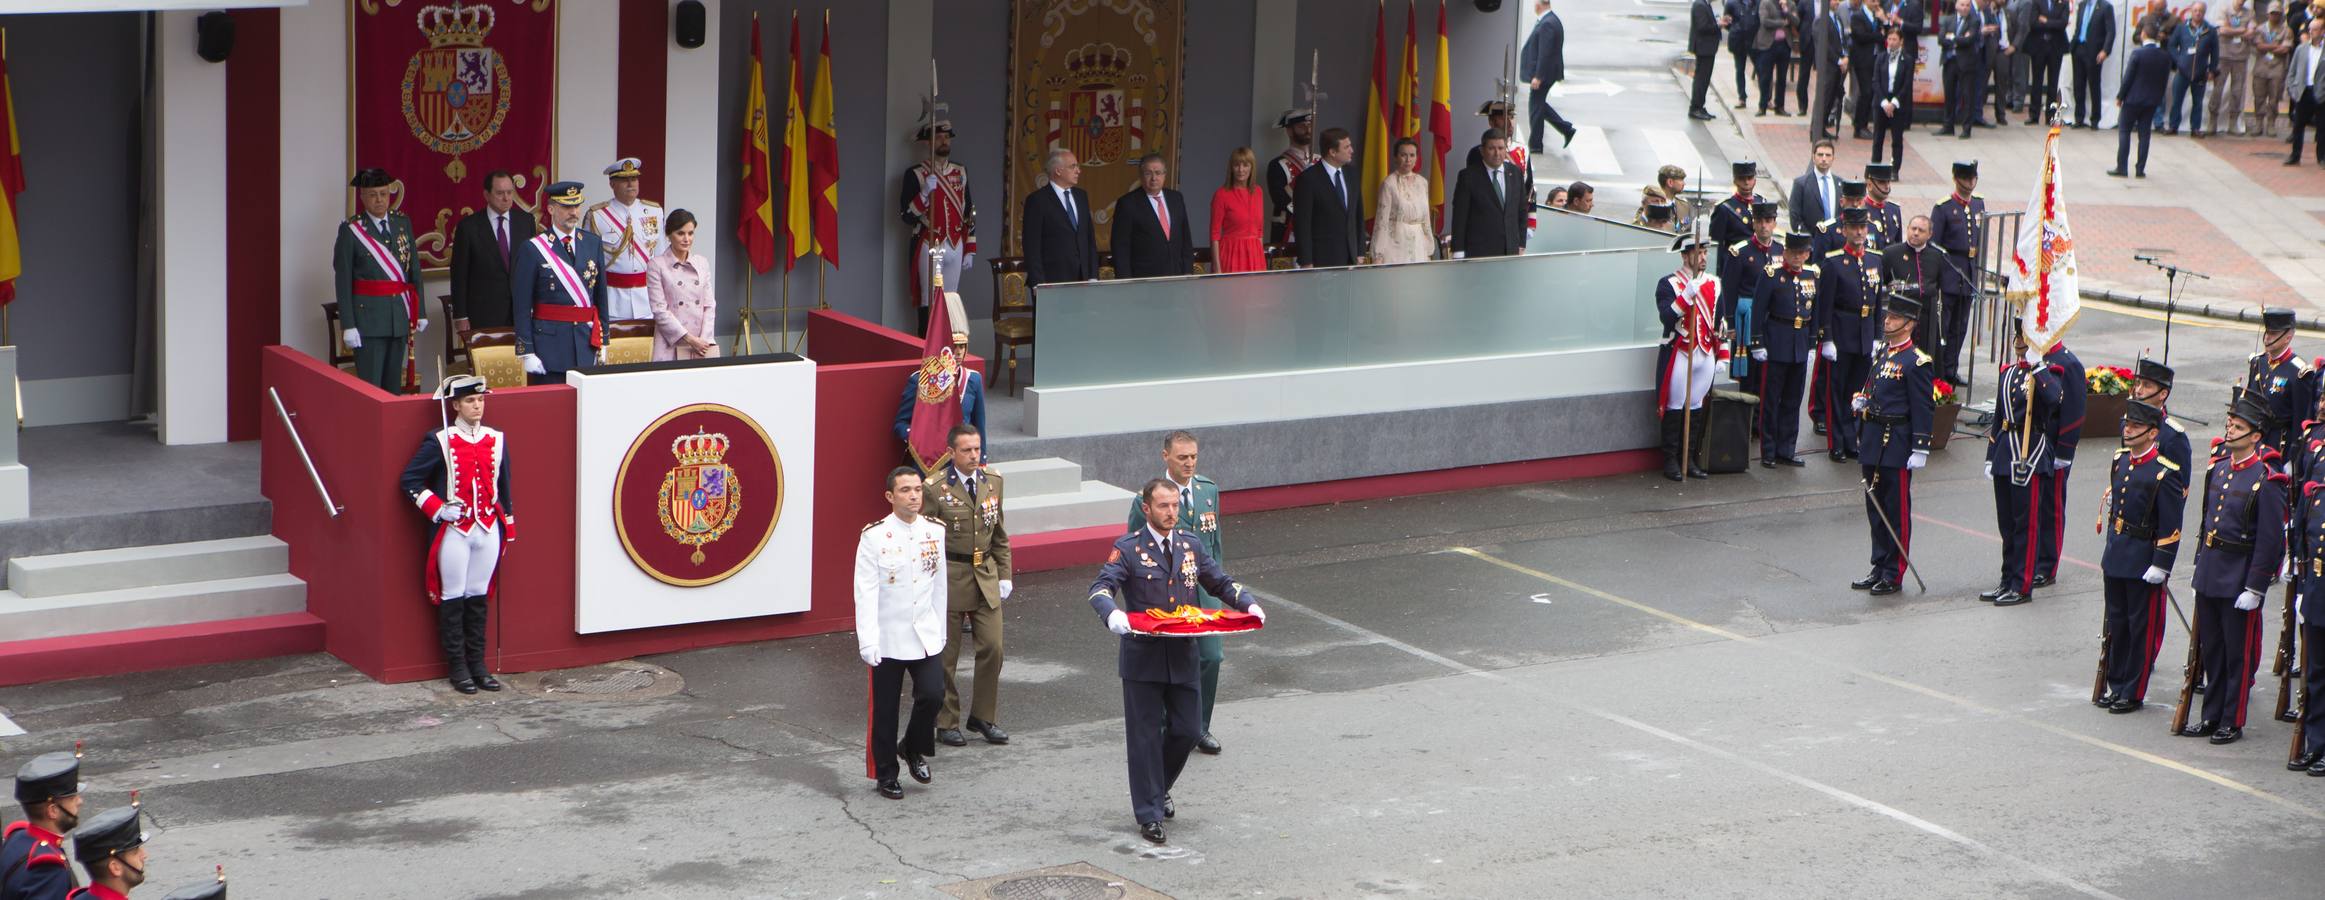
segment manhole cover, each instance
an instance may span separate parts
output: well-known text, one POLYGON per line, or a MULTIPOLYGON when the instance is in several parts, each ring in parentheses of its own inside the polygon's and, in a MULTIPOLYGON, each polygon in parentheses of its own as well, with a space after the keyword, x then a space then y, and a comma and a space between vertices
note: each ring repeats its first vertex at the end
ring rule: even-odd
POLYGON ((1110 883, 1103 879, 1081 875, 1053 874, 1010 879, 991 886, 989 896, 998 900, 1118 900, 1126 895, 1120 883, 1110 883))
POLYGON ((638 670, 623 669, 619 670, 582 673, 571 673, 545 678, 543 684, 544 692, 566 692, 588 695, 611 695, 641 690, 653 685, 656 679, 652 673, 638 670))
POLYGON ((502 680, 521 693, 545 698, 600 701, 653 699, 672 695, 683 689, 683 679, 675 672, 655 665, 629 660, 565 670, 504 675, 502 680))

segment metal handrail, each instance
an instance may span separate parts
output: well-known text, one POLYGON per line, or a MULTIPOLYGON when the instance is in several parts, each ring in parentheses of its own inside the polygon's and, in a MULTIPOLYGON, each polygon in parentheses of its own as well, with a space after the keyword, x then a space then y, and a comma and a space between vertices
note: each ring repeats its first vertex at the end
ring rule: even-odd
POLYGON ((331 518, 337 518, 344 508, 334 503, 293 421, 295 414, 288 411, 276 388, 269 387, 268 392, 322 500, 331 518))

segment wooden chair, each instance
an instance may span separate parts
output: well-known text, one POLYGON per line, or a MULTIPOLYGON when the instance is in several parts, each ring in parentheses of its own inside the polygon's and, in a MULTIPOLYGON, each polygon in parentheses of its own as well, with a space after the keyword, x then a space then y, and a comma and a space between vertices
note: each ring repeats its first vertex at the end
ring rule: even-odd
POLYGON ((1031 292, 1027 286, 1024 262, 1021 257, 1000 257, 989 260, 993 281, 993 308, 992 312, 993 352, 988 359, 992 361, 1006 360, 1009 393, 1015 395, 1019 366, 1019 348, 1032 345, 1035 329, 1035 306, 1031 292))
POLYGON ((1296 264, 1296 254, 1290 243, 1270 243, 1263 246, 1268 270, 1285 270, 1294 268, 1296 264))
POLYGON ((1112 256, 1110 251, 1101 251, 1099 255, 1097 280, 1113 280, 1117 277, 1113 264, 1112 256))
POLYGON ((1214 258, 1211 246, 1197 247, 1193 251, 1192 274, 1210 274, 1214 269, 1214 258))
POLYGON ((470 334, 466 342, 474 374, 485 379, 489 387, 495 389, 521 387, 529 383, 516 353, 516 337, 512 328, 479 328, 470 334))
POLYGON ((441 307, 446 313, 446 327, 442 329, 444 372, 465 371, 473 374, 473 364, 469 359, 464 339, 452 325, 456 319, 452 314, 452 308, 449 295, 441 295, 437 298, 441 307))
POLYGON ((610 320, 607 327, 606 354, 608 364, 621 364, 651 362, 655 341, 656 328, 653 319, 610 320))
POLYGON ((326 319, 328 356, 328 364, 353 374, 354 356, 353 350, 346 345, 343 334, 345 327, 341 324, 339 305, 336 301, 321 304, 326 319))

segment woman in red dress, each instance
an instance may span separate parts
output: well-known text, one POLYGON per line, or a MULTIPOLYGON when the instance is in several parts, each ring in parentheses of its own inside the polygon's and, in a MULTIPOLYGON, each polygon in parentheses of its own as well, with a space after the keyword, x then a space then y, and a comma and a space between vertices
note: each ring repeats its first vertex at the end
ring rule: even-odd
POLYGON ((1220 273, 1259 271, 1267 267, 1261 235, 1264 224, 1260 188, 1255 184, 1256 158, 1250 147, 1240 147, 1230 155, 1228 183, 1215 191, 1211 204, 1211 244, 1214 256, 1214 271, 1220 273))

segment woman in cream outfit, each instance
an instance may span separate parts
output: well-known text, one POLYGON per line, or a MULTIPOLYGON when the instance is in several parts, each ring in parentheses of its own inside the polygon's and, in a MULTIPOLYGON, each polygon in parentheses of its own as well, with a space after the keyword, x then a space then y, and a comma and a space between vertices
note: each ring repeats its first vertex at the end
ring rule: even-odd
POLYGON ((1372 256, 1375 263, 1399 263, 1424 261, 1434 257, 1436 242, 1430 223, 1430 209, 1426 179, 1417 173, 1418 146, 1411 138, 1399 138, 1392 150, 1392 170, 1381 186, 1378 198, 1372 256))
POLYGON ((660 360, 713 358, 719 355, 715 341, 716 307, 712 284, 713 263, 707 255, 695 249, 696 217, 684 209, 672 211, 666 222, 667 247, 648 264, 648 296, 656 327, 656 339, 651 359, 660 360))

